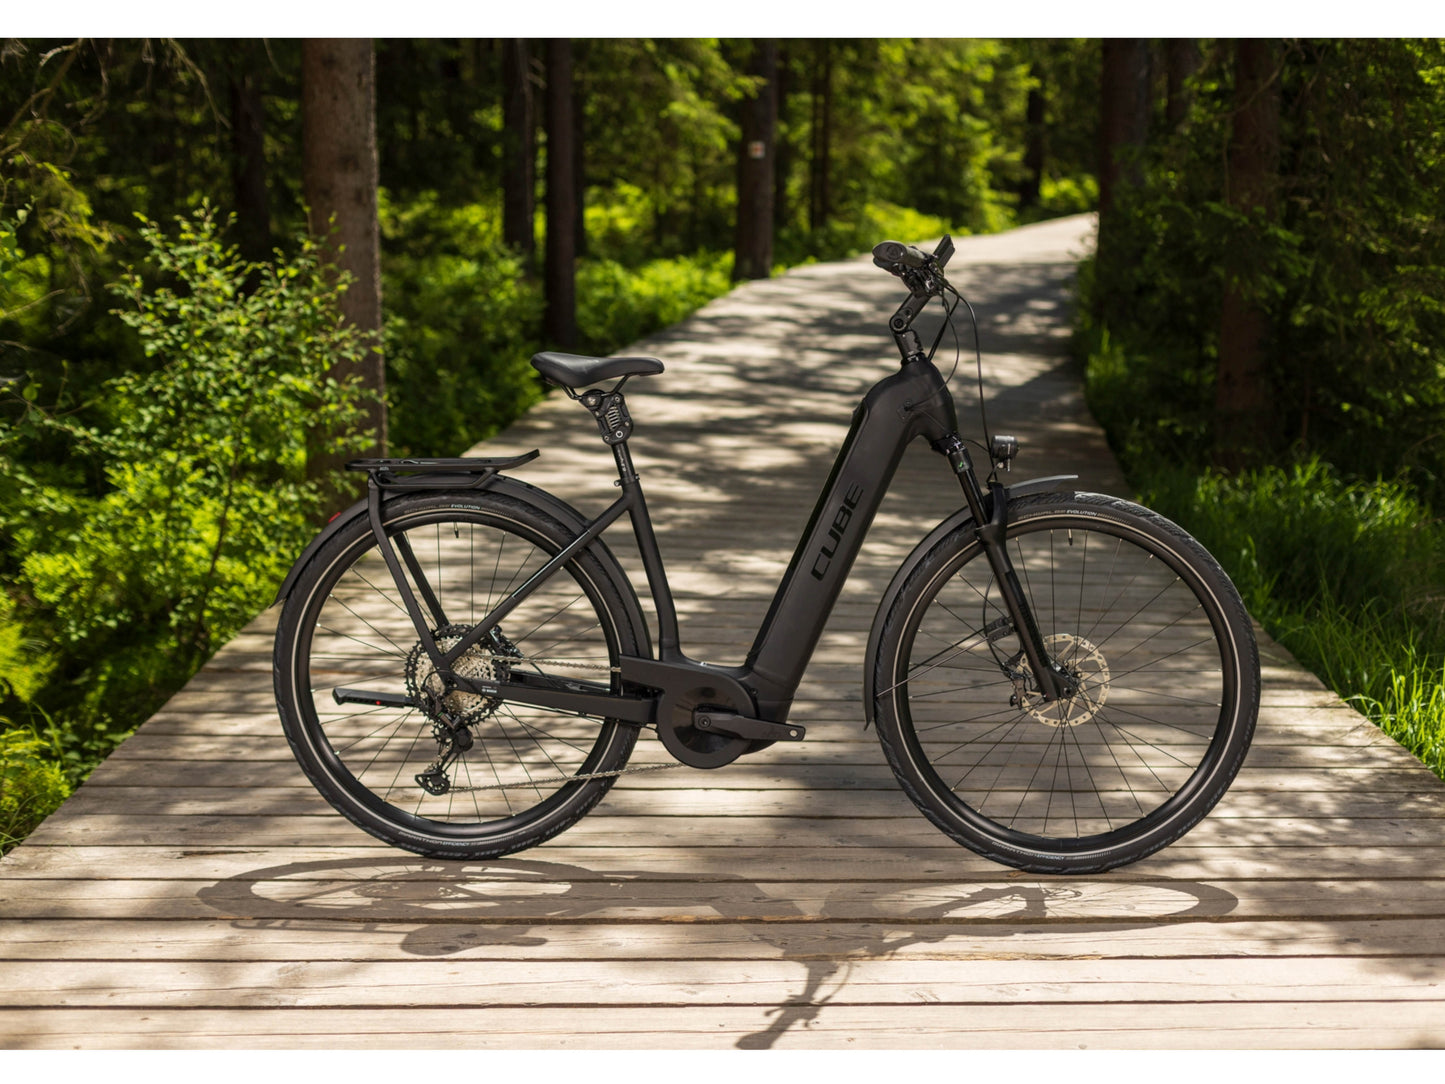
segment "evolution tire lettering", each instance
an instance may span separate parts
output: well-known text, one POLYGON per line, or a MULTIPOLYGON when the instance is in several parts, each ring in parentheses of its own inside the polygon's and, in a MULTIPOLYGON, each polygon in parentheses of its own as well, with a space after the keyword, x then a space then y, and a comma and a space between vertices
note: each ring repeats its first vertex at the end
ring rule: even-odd
POLYGON ((827 570, 864 491, 860 483, 854 483, 847 491, 828 531, 829 541, 821 547, 810 572, 814 578, 821 581, 827 570))

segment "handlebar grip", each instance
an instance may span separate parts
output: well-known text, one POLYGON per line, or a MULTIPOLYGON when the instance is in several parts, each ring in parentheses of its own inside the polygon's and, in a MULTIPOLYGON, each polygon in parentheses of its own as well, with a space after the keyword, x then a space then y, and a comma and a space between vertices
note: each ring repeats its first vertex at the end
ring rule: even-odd
POLYGON ((928 257, 917 248, 894 241, 883 241, 873 248, 874 263, 878 266, 891 270, 896 267, 921 268, 927 263, 928 257))

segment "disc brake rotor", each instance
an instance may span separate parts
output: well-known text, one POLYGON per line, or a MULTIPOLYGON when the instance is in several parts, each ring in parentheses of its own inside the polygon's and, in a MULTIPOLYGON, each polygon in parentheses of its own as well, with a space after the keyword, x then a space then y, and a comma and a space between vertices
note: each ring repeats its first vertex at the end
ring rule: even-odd
POLYGON ((1091 720, 1105 704, 1109 692, 1110 672, 1106 659, 1100 649, 1083 637, 1065 633, 1044 636, 1043 643, 1050 656, 1077 684, 1072 694, 1051 702, 1043 699, 1026 658, 1019 659, 1019 675, 1023 680, 1017 683, 1016 704, 1032 718, 1051 727, 1076 726, 1091 720))

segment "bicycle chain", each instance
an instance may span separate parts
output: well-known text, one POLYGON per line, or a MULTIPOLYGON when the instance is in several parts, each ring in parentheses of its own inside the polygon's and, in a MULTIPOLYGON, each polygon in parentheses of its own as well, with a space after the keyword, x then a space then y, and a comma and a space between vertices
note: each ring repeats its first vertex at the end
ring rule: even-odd
POLYGON ((626 768, 605 772, 588 773, 570 776, 560 776, 514 783, 503 783, 481 786, 450 787, 446 793, 459 793, 505 789, 528 788, 556 783, 564 783, 616 777, 625 774, 672 769, 687 766, 679 762, 675 763, 626 768))
POLYGON ((520 656, 484 655, 479 657, 488 660, 493 663, 504 662, 511 665, 524 664, 562 666, 579 669, 620 673, 620 667, 599 663, 561 659, 531 658, 520 656))

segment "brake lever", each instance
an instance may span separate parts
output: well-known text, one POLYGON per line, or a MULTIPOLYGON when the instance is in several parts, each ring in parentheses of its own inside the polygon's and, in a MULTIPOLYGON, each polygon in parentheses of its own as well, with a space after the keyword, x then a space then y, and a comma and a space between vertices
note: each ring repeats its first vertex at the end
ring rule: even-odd
POLYGON ((940 270, 945 266, 954 253, 955 248, 951 235, 945 234, 931 256, 940 270))

